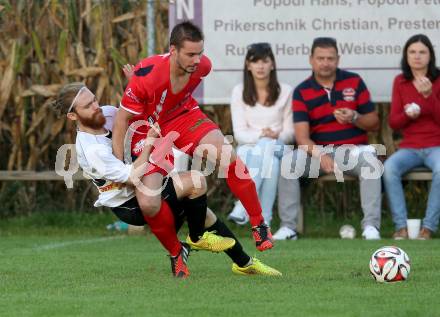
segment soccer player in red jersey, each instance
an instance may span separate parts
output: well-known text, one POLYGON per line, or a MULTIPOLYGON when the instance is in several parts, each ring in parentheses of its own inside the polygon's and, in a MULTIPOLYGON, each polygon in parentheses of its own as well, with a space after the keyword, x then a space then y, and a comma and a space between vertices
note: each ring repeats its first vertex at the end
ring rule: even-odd
POLYGON ((280 272, 266 265, 254 257, 250 257, 226 225, 207 207, 206 194, 206 182, 202 174, 196 171, 180 172, 165 180, 165 185, 161 195, 163 201, 171 208, 170 213, 163 215, 153 223, 143 213, 138 204, 133 187, 136 183, 140 174, 144 172, 145 164, 150 156, 152 147, 158 136, 158 127, 148 130, 146 148, 133 164, 124 164, 112 154, 112 130, 116 108, 112 106, 99 106, 95 95, 82 83, 72 83, 64 86, 59 93, 56 100, 52 105, 59 114, 66 115, 68 119, 77 123, 77 134, 75 143, 77 160, 86 175, 91 179, 98 189, 99 195, 94 205, 110 207, 114 214, 121 220, 129 224, 139 226, 149 224, 151 230, 169 253, 173 275, 177 277, 187 277, 189 273, 187 262, 190 249, 217 252, 223 251, 233 260, 232 271, 236 274, 249 275, 282 276, 280 272), (189 231, 187 243, 179 242, 176 233, 181 227, 186 218, 189 231), (195 182, 198 178, 200 182, 200 187, 195 182))
MULTIPOLYGON (((220 168, 226 170, 226 182, 233 193, 242 203, 249 215, 254 239, 258 250, 263 251, 273 247, 272 236, 269 228, 264 221, 255 186, 244 163, 238 158, 230 144, 226 142, 224 136, 217 125, 210 120, 200 109, 192 94, 203 78, 209 74, 212 62, 203 54, 204 46, 203 34, 198 27, 189 22, 183 22, 173 28, 170 38, 170 50, 167 54, 152 56, 139 62, 122 98, 121 105, 116 117, 113 129, 113 149, 115 156, 122 160, 124 151, 124 139, 127 132, 132 134, 131 145, 131 157, 137 157, 142 151, 145 135, 152 124, 158 123, 162 133, 169 142, 161 148, 156 148, 156 157, 152 157, 149 175, 145 176, 142 181, 146 188, 155 193, 160 192, 163 176, 168 174, 172 167, 172 144, 189 155, 204 156, 210 161, 219 164, 220 168), (215 151, 202 151, 213 147, 215 151)), ((149 212, 152 217, 162 209, 160 194, 150 194, 148 195, 137 195, 143 197, 139 202, 143 210, 149 212)))

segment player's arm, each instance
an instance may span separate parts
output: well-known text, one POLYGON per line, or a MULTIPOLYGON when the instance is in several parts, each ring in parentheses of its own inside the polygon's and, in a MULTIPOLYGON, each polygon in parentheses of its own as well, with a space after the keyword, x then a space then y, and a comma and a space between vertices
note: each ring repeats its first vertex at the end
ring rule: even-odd
POLYGON ((85 158, 88 163, 87 169, 92 171, 99 178, 118 183, 128 183, 128 182, 133 166, 132 164, 125 164, 120 160, 113 155, 111 147, 109 145, 99 144, 92 144, 85 148, 84 149, 84 154, 85 158))
POLYGON ((116 115, 113 127, 113 153, 118 159, 123 160, 124 156, 124 141, 130 119, 131 119, 136 115, 142 114, 148 101, 148 94, 146 90, 139 81, 139 77, 132 76, 124 92, 120 105, 119 110, 116 115))
POLYGON ((133 163, 133 167, 129 178, 127 183, 131 185, 135 185, 140 182, 142 178, 147 170, 147 167, 149 163, 151 153, 153 149, 154 142, 159 135, 160 130, 157 122, 154 126, 150 127, 146 138, 144 147, 141 153, 133 163))
POLYGON ((113 153, 115 157, 122 161, 124 157, 124 141, 125 137, 128 127, 129 120, 135 115, 127 111, 121 107, 120 107, 115 117, 112 134, 112 141, 113 153))
POLYGON ((126 164, 124 163, 113 155, 112 150, 109 146, 101 144, 93 144, 93 146, 89 146, 85 151, 86 158, 90 165, 90 168, 98 172, 100 176, 99 177, 110 181, 132 185, 136 185, 145 173, 153 147, 154 140, 158 135, 149 131, 146 141, 146 144, 141 154, 132 164, 126 164))

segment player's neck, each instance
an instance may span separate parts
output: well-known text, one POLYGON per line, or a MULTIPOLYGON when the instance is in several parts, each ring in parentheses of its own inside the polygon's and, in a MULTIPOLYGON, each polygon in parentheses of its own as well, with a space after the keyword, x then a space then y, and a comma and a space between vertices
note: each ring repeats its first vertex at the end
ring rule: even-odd
POLYGON ((87 126, 84 125, 80 123, 79 122, 78 127, 79 131, 91 134, 96 135, 106 134, 108 132, 107 129, 104 128, 104 126, 101 128, 97 129, 87 126))
POLYGON ((190 76, 190 73, 187 72, 181 67, 180 66, 173 55, 170 58, 170 76, 171 78, 179 80, 184 78, 190 76))

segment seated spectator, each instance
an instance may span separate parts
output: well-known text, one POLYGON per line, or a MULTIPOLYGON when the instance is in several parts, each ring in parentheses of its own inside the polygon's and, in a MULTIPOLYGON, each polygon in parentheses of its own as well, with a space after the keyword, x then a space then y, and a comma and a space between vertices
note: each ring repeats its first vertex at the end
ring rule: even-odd
POLYGON ((432 170, 433 176, 425 217, 419 235, 419 239, 430 239, 433 232, 437 230, 440 213, 440 70, 436 67, 435 54, 432 43, 427 36, 420 34, 411 37, 405 44, 401 64, 402 73, 394 79, 391 109, 389 123, 392 129, 402 131, 403 138, 400 144, 400 149, 388 158, 385 163, 384 180, 387 195, 396 231, 393 236, 395 240, 408 238, 407 225, 407 213, 401 176, 416 167, 425 166, 432 170))
POLYGON ((321 173, 335 173, 339 181, 343 181, 342 171, 359 177, 360 185, 361 204, 364 215, 362 222, 362 236, 366 239, 380 239, 379 231, 381 216, 381 177, 382 168, 375 155, 373 147, 367 146, 368 140, 367 131, 376 131, 379 127, 379 119, 373 103, 370 99, 370 94, 364 82, 359 75, 338 68, 339 60, 338 49, 336 40, 332 38, 316 38, 313 43, 309 60, 313 71, 312 75, 295 88, 293 96, 294 123, 296 140, 300 149, 293 151, 293 157, 292 164, 283 158, 279 188, 280 215, 285 215, 292 224, 295 219, 300 207, 300 189, 298 176, 318 177, 321 173), (291 177, 288 172, 294 168, 296 177, 291 177), (290 163, 285 169, 285 161, 290 163))
MULTIPOLYGON (((291 99, 291 87, 278 82, 277 78, 275 58, 269 43, 257 43, 249 46, 245 60, 243 82, 233 88, 231 100, 231 109, 234 137, 239 146, 237 150, 238 154, 248 167, 255 184, 261 204, 265 221, 269 225, 272 219, 272 209, 276 197, 278 180, 280 172, 280 162, 283 144, 293 143, 293 128, 292 113, 290 105, 291 99)), ((245 224, 248 220, 247 214, 241 203, 237 201, 233 210, 227 218, 239 224, 245 224)))

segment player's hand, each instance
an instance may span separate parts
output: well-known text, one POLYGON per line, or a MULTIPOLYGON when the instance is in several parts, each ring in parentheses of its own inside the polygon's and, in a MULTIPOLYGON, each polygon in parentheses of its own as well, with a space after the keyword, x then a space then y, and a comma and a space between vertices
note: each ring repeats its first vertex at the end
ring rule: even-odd
POLYGON ((157 122, 153 124, 155 125, 151 125, 149 129, 147 134, 147 138, 156 138, 160 136, 161 134, 161 132, 159 124, 157 122))
POLYGON ((180 134, 175 131, 171 131, 165 135, 160 135, 154 139, 154 149, 150 157, 150 162, 154 164, 162 169, 168 173, 173 169, 173 146, 175 141, 179 138, 180 134))
POLYGON ((411 104, 408 104, 404 105, 405 114, 411 119, 413 120, 417 119, 420 115, 420 111, 407 110, 410 106, 411 108, 411 104))
POLYGON ((269 128, 264 128, 262 131, 262 137, 266 137, 274 139, 277 139, 279 135, 280 134, 276 132, 269 128))
POLYGON ((329 173, 333 172, 335 167, 335 163, 332 157, 327 154, 324 154, 320 156, 320 165, 322 169, 325 173, 329 173))
POLYGON ((423 77, 414 78, 413 83, 418 92, 424 96, 426 98, 430 96, 432 92, 432 82, 427 77, 423 76, 423 77))
POLYGON ((123 70, 125 77, 129 80, 131 79, 134 74, 134 70, 135 66, 130 64, 127 64, 123 66, 123 70))
POLYGON ((340 109, 336 109, 333 113, 338 123, 342 124, 346 124, 351 123, 352 120, 355 114, 354 111, 348 108, 338 108, 340 109))

